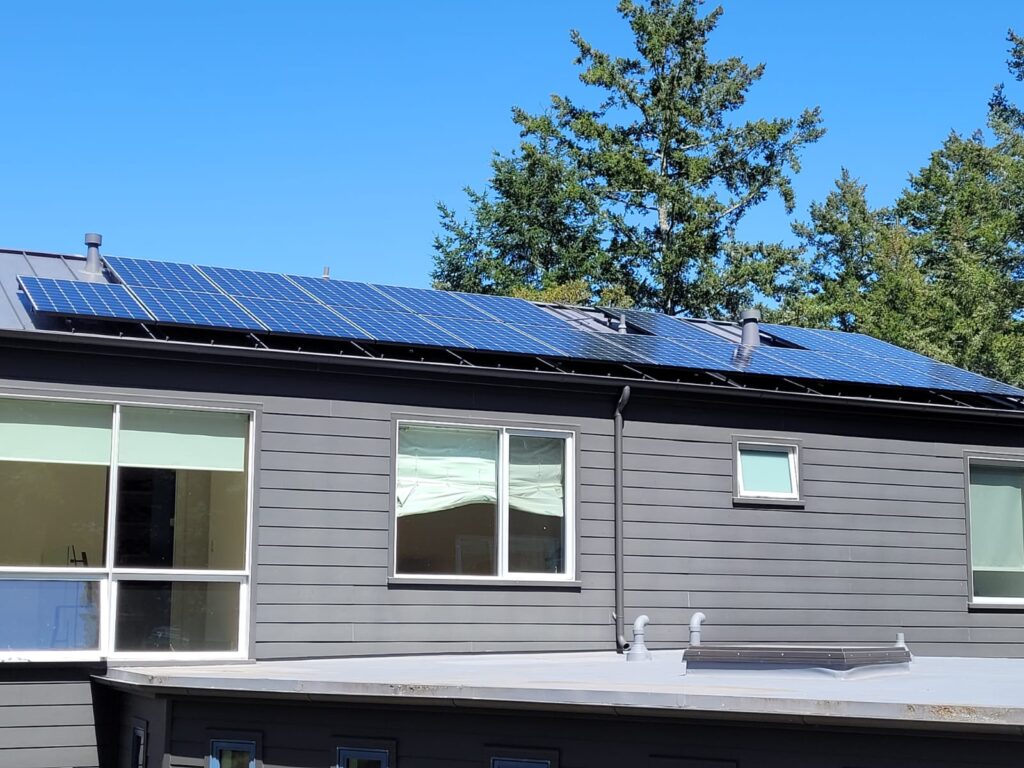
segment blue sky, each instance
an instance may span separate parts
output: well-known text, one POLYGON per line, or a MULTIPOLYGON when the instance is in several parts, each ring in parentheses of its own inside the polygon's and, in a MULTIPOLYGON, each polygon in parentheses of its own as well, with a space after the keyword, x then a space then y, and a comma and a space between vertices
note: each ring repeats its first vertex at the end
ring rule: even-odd
MULTIPOLYGON (((462 207, 464 185, 481 186, 486 179, 491 151, 514 148, 518 137, 508 117, 512 105, 540 111, 554 92, 592 99, 578 82, 567 31, 574 27, 609 52, 629 53, 628 33, 609 0, 547 0, 360 3, 325 2, 58 3, 13 1, 0 4, 0 91, 5 109, 0 125, 0 246, 81 253, 81 233, 99 230, 105 237, 104 250, 120 255, 317 274, 328 264, 334 277, 410 285, 428 285, 438 199, 462 207)), ((803 106, 821 105, 828 135, 804 155, 804 170, 797 178, 798 214, 826 194, 843 165, 868 184, 873 203, 887 204, 951 129, 966 133, 984 125, 986 102, 995 83, 1007 80, 1005 30, 1024 31, 1024 11, 1015 0, 829 3, 818 0, 725 0, 726 13, 712 41, 712 54, 767 62, 766 77, 750 92, 749 115, 796 115, 803 106)), ((786 238, 790 222, 778 201, 769 201, 743 224, 745 237, 786 238)), ((1024 87, 1013 83, 1011 95, 1024 102, 1024 87)))

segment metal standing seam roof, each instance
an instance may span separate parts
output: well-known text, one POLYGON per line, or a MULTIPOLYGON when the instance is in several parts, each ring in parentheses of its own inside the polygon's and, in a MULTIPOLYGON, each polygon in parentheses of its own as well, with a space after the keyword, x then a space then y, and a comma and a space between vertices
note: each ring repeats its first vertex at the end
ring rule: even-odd
POLYGON ((946 731, 977 730, 1024 733, 1024 700, 1019 683, 1024 677, 1024 659, 919 657, 893 671, 872 667, 843 677, 813 669, 783 670, 683 670, 681 650, 658 650, 651 661, 627 662, 615 651, 555 653, 380 657, 161 667, 111 667, 101 679, 114 685, 147 688, 182 695, 231 695, 382 702, 445 706, 500 706, 518 709, 557 709, 637 716, 680 716, 870 725, 899 728, 932 728, 946 731))
POLYGON ((713 382, 750 387, 749 380, 815 393, 823 386, 931 393, 954 404, 965 395, 998 400, 998 407, 1024 408, 1024 391, 860 334, 762 324, 762 346, 744 348, 728 335, 735 324, 696 321, 636 311, 611 311, 626 319, 630 333, 613 333, 574 323, 550 307, 512 298, 397 287, 243 270, 104 256, 105 274, 99 281, 83 282, 81 257, 0 251, 0 280, 7 306, 0 308, 0 327, 76 330, 105 323, 123 335, 126 322, 138 324, 138 334, 157 338, 187 332, 221 333, 220 344, 272 348, 277 344, 343 343, 366 355, 386 357, 417 350, 448 355, 463 364, 474 364, 471 357, 507 355, 512 366, 539 362, 561 372, 567 364, 618 366, 639 377, 657 380, 679 371, 702 374, 713 382))

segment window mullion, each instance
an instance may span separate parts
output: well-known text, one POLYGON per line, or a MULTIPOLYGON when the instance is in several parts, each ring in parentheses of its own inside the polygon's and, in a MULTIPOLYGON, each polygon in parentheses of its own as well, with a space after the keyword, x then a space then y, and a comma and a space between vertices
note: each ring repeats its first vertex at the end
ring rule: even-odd
POLYGON ((508 441, 508 429, 501 428, 499 432, 498 479, 498 519, 497 542, 497 573, 500 578, 506 576, 508 572, 508 441))
POLYGON ((108 496, 105 563, 107 575, 102 591, 101 606, 101 652, 108 653, 113 652, 114 640, 116 605, 116 588, 113 583, 113 574, 115 559, 118 495, 118 455, 121 409, 120 404, 114 404, 113 411, 108 496))

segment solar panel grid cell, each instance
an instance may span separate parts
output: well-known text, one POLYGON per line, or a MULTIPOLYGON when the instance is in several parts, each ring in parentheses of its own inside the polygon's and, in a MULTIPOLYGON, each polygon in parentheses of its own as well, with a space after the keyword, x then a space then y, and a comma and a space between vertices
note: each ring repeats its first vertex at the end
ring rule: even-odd
POLYGON ((452 294, 493 318, 506 323, 514 324, 526 330, 534 326, 541 326, 564 327, 566 324, 564 320, 527 301, 515 298, 477 294, 454 293, 452 294))
POLYGON ((201 266, 201 271, 211 279, 225 294, 236 297, 261 298, 283 301, 316 303, 312 297, 286 278, 283 274, 219 267, 201 266))
POLYGON ((707 346, 731 347, 730 342, 702 328, 699 324, 657 313, 632 310, 625 311, 627 322, 656 336, 667 337, 683 341, 698 349, 707 346))
POLYGON ((470 318, 437 318, 436 320, 443 328, 456 336, 464 342, 459 347, 478 350, 537 355, 545 355, 560 354, 560 349, 530 335, 520 331, 508 324, 490 320, 481 320, 470 318))
POLYGON ((121 282, 132 287, 146 287, 212 293, 220 292, 194 265, 124 258, 125 257, 106 256, 102 259, 116 278, 121 282))
POLYGON ((408 310, 394 300, 386 296, 369 284, 309 277, 288 275, 289 279, 318 300, 329 306, 399 312, 408 312, 408 310))
POLYGON ((378 341, 442 347, 467 347, 466 342, 419 315, 376 310, 336 307, 334 310, 365 331, 378 341))
POLYGON ((185 325, 247 330, 263 330, 263 326, 241 309, 227 297, 221 294, 215 294, 137 287, 132 290, 157 321, 185 325))
POLYGON ((523 330, 524 332, 557 350, 560 357, 590 360, 642 364, 653 364, 652 360, 643 351, 625 344, 618 344, 605 337, 612 335, 586 332, 569 327, 539 326, 523 330))
POLYGON ((270 331, 290 334, 348 339, 371 340, 369 335, 322 304, 285 301, 254 297, 240 297, 236 300, 248 312, 255 317, 270 331))
POLYGON ((124 320, 151 321, 150 315, 136 300, 125 286, 105 283, 88 283, 82 281, 22 276, 19 280, 33 309, 42 313, 124 320))
POLYGON ((494 321, 492 317, 454 295, 440 291, 426 289, 385 286, 375 286, 375 287, 413 313, 434 317, 461 318, 488 321, 494 321))

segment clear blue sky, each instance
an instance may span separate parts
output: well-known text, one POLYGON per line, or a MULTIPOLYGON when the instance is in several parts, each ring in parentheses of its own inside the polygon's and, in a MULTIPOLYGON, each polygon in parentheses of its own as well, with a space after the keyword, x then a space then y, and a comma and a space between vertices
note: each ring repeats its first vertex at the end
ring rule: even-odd
MULTIPOLYGON (((105 235, 104 250, 120 255, 318 274, 326 263, 336 277, 411 285, 428 285, 438 199, 463 206, 462 186, 484 183, 491 151, 512 149, 518 137, 508 117, 512 104, 540 111, 554 91, 585 98, 567 36, 572 26, 608 51, 629 53, 629 37, 610 0, 541 0, 360 3, 298 2, 53 3, 10 0, 0 5, 0 88, 5 112, 0 123, 0 246, 81 253, 81 234, 89 229, 105 235)), ((713 54, 767 62, 766 76, 751 93, 749 114, 784 115, 820 104, 829 134, 807 152, 797 182, 798 216, 812 200, 823 198, 843 165, 866 182, 874 203, 888 203, 952 128, 966 133, 984 125, 986 102, 995 83, 1006 80, 1006 28, 1024 31, 1024 7, 1016 0, 957 3, 940 0, 834 3, 817 0, 724 0, 726 14, 712 42, 713 54)), ((749 218, 743 233, 750 238, 785 238, 790 223, 776 200, 749 218)), ((1024 89, 1015 83, 1010 92, 1024 102, 1024 89)))

